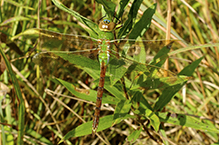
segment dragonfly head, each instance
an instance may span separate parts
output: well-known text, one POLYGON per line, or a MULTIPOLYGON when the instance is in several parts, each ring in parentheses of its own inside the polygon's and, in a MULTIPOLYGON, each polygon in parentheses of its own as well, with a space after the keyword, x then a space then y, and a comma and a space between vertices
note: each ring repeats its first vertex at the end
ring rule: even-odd
POLYGON ((112 31, 113 31, 115 27, 115 23, 111 20, 107 19, 104 19, 100 21, 99 25, 99 29, 102 31, 109 31, 107 32, 112 31))

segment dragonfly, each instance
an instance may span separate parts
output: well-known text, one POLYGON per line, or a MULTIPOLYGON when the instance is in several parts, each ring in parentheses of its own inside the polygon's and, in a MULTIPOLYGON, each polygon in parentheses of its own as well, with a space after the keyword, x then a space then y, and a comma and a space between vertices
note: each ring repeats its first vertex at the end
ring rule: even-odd
MULTIPOLYGON (((85 56, 91 58, 94 56, 98 57, 98 61, 100 65, 99 86, 98 84, 97 93, 95 111, 93 119, 92 132, 94 135, 98 128, 99 121, 103 95, 104 91, 105 75, 106 77, 107 68, 109 64, 112 64, 111 60, 117 60, 112 62, 117 64, 126 68, 136 65, 137 63, 137 67, 132 68, 138 71, 143 71, 147 70, 149 75, 151 72, 151 77, 155 78, 164 76, 164 72, 168 73, 169 78, 168 81, 173 84, 179 77, 170 71, 163 69, 155 65, 159 63, 148 65, 142 62, 142 64, 133 60, 133 57, 139 56, 142 52, 149 49, 148 46, 157 45, 161 47, 166 45, 168 49, 171 47, 171 43, 167 45, 165 40, 159 41, 154 41, 142 40, 138 41, 131 39, 114 39, 113 31, 118 30, 118 23, 113 22, 113 20, 104 17, 100 21, 98 26, 100 31, 98 39, 92 37, 79 35, 65 34, 55 32, 42 29, 33 29, 33 32, 39 36, 40 40, 40 44, 39 44, 41 48, 50 48, 53 50, 58 49, 62 51, 43 51, 38 53, 33 57, 33 61, 38 65, 43 57, 51 57, 52 54, 56 54, 62 52, 66 54, 70 57, 81 56, 85 56), (152 76, 152 71, 155 72, 152 76)), ((167 56, 160 57, 160 61, 165 60, 167 56)))

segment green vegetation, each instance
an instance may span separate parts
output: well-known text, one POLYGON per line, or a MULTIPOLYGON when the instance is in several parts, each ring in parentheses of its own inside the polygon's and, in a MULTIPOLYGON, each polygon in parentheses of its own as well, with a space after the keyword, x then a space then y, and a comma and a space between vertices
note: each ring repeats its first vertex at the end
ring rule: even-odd
MULTIPOLYGON (((100 144, 150 144, 155 143, 174 144, 212 144, 218 142, 218 129, 217 120, 219 83, 218 73, 219 47, 217 29, 219 4, 214 0, 202 2, 192 1, 187 4, 180 1, 172 1, 171 6, 171 30, 167 30, 169 17, 167 17, 168 8, 166 3, 153 4, 145 0, 128 1, 124 0, 111 2, 102 0, 90 1, 81 1, 77 0, 69 1, 43 1, 39 3, 32 1, 26 3, 7 0, 1 3, 0 16, 0 42, 1 62, 0 91, 1 105, 0 109, 1 121, 1 144, 56 144, 60 143, 69 144, 89 144, 93 143, 100 144), (43 38, 49 37, 40 28, 66 34, 89 36, 97 39, 99 33, 98 22, 105 14, 112 19, 116 16, 116 21, 122 20, 122 27, 114 31, 116 39, 125 38, 141 41, 145 40, 153 40, 150 46, 142 46, 141 55, 130 57, 125 61, 112 58, 109 63, 104 87, 103 104, 101 110, 99 126, 95 138, 91 133, 94 109, 99 79, 100 67, 98 61, 84 57, 83 53, 76 55, 69 50, 64 52, 57 51, 42 61, 40 66, 33 64, 33 56, 44 48, 52 50, 56 47, 68 49, 67 43, 60 39, 49 44, 43 43, 44 39, 38 39, 39 35, 43 38), (171 49, 165 47, 166 41, 154 41, 162 39, 170 39, 173 43, 171 49), (169 66, 162 67, 165 61, 167 57, 169 66), (137 63, 132 65, 130 59, 137 63), (126 62, 126 68, 121 67, 126 62), (141 65, 147 61, 148 65, 141 65), (168 77, 164 76, 167 71, 168 77)), ((120 50, 125 57, 129 52, 125 50, 120 50)), ((79 40, 79 44, 86 43, 79 40)))

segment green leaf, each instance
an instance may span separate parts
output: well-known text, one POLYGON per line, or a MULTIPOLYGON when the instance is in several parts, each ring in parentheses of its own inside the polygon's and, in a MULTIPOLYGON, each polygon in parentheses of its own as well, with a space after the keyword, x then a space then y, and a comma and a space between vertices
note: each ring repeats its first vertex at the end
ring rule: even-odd
MULTIPOLYGON (((158 78, 154 78, 148 77, 144 81, 139 83, 139 84, 132 88, 132 89, 136 88, 140 86, 140 87, 144 87, 146 89, 164 89, 170 87, 172 87, 169 89, 176 89, 178 85, 183 85, 186 80, 187 82, 188 78, 189 77, 183 76, 175 76, 165 77, 161 76, 160 79, 158 74, 158 78)), ((163 91, 162 91, 163 93, 165 92, 163 91)))
POLYGON ((129 36, 129 39, 137 39, 138 37, 142 37, 144 34, 149 28, 150 27, 152 18, 156 10, 156 4, 153 5, 146 10, 139 21, 136 23, 129 36))
POLYGON ((115 11, 116 5, 117 4, 112 3, 114 2, 103 0, 94 0, 97 2, 103 5, 105 11, 111 20, 112 19, 113 19, 115 11))
MULTIPOLYGON (((2 124, 1 127, 1 143, 6 144, 7 136, 7 135, 6 131, 10 131, 9 130, 7 126, 4 127, 2 124)), ((4 122, 4 118, 2 117, 4 117, 3 110, 4 107, 2 107, 2 102, 4 99, 4 98, 6 95, 1 94, 0 97, 0 121, 3 122, 4 122)))
POLYGON ((201 57, 193 62, 189 65, 184 68, 179 74, 180 75, 191 76, 200 63, 204 57, 205 56, 201 57))
MULTIPOLYGON (((76 128, 70 131, 63 137, 62 141, 65 140, 67 140, 72 137, 78 137, 90 134, 92 133, 92 121, 88 121, 90 122, 84 123, 76 128)), ((100 123, 99 123, 100 125, 103 120, 107 122, 105 123, 108 123, 108 127, 110 127, 112 122, 110 123, 109 123, 113 117, 112 118, 112 114, 111 116, 106 116, 100 119, 100 123)))
POLYGON ((108 66, 107 65, 107 69, 109 73, 111 85, 113 85, 124 76, 127 70, 123 65, 125 64, 123 60, 119 60, 115 58, 114 58, 112 59, 111 59, 108 66))
MULTIPOLYGON (((139 51, 140 49, 140 54, 139 55, 135 55, 133 56, 134 60, 140 63, 143 63, 143 65, 146 61, 146 56, 145 58, 146 54, 146 49, 144 47, 140 47, 139 51)), ((139 37, 135 40, 141 42, 142 39, 139 37)))
POLYGON ((145 114, 146 117, 150 120, 150 124, 152 125, 156 132, 157 131, 159 130, 160 122, 159 118, 154 112, 149 109, 146 109, 145 114))
POLYGON ((9 25, 11 23, 13 23, 19 21, 27 21, 34 20, 34 18, 32 17, 25 16, 27 17, 21 16, 14 16, 16 17, 11 17, 11 18, 4 21, 5 22, 0 23, 0 26, 9 25))
POLYGON ((139 115, 144 116, 151 121, 150 122, 150 123, 157 132, 159 129, 160 124, 160 120, 159 119, 155 113, 154 114, 150 105, 144 97, 141 92, 137 91, 132 98, 132 100, 133 104, 132 102, 133 107, 137 108, 134 112, 139 115), (141 105, 138 105, 139 104, 141 105), (138 107, 139 106, 141 107, 138 107))
POLYGON ((85 30, 89 33, 91 37, 97 38, 98 35, 100 30, 99 29, 98 25, 90 20, 84 17, 78 13, 70 9, 63 5, 60 1, 56 0, 52 0, 53 3, 59 8, 75 17, 78 21, 86 25, 86 26, 90 28, 90 29, 85 28, 85 30))
MULTIPOLYGON (((63 137, 62 141, 65 140, 67 140, 72 137, 78 137, 87 135, 92 133, 92 122, 94 121, 90 121, 86 123, 84 123, 76 128, 70 131, 63 137)), ((98 127, 97 132, 100 131, 104 130, 111 127, 114 121, 113 116, 114 115, 110 115, 100 118, 100 121, 98 127)), ((129 118, 133 118, 135 117, 128 114, 125 117, 125 119, 129 118)), ((118 121, 117 123, 119 123, 118 121)))
POLYGON ((133 143, 137 140, 135 139, 138 139, 142 130, 142 128, 138 129, 131 133, 128 137, 128 141, 132 143, 133 143))
POLYGON ((135 0, 132 4, 131 8, 128 15, 128 19, 126 21, 123 26, 118 33, 117 38, 119 39, 126 36, 131 30, 133 26, 133 25, 135 22, 136 17, 138 12, 138 10, 142 2, 142 0, 135 0))
POLYGON ((219 43, 206 43, 208 44, 195 45, 187 46, 186 48, 182 48, 172 51, 167 55, 171 56, 179 53, 185 52, 192 51, 196 49, 204 48, 209 47, 219 47, 219 43))
POLYGON ((20 7, 26 9, 33 10, 34 12, 35 9, 31 7, 25 6, 21 1, 20 4, 12 0, 6 0, 5 2, 9 3, 17 7, 20 7))
POLYGON ((63 59, 70 62, 71 63, 76 65, 80 68, 86 71, 92 78, 97 79, 99 78, 100 71, 100 67, 98 62, 83 56, 74 54, 72 53, 70 54, 63 51, 58 51, 60 52, 53 52, 53 54, 54 54, 61 57, 63 59))
MULTIPOLYGON (((100 121, 98 127, 97 132, 103 130, 104 130, 112 126, 112 124, 116 121, 114 120, 112 115, 110 115, 100 118, 100 121)), ((136 117, 128 114, 126 114, 123 118, 123 119, 134 118, 136 117)), ((121 122, 117 122, 116 124, 120 123, 121 122)))
MULTIPOLYGON (((59 82, 69 90, 73 95, 78 97, 79 98, 89 101, 96 102, 96 100, 97 92, 93 90, 88 90, 84 93, 82 93, 76 90, 75 86, 72 86, 74 85, 70 83, 60 79, 56 78, 59 82)), ((112 97, 108 95, 106 96, 104 93, 102 100, 103 103, 115 104, 120 100, 114 97, 112 97)))
MULTIPOLYGON (((160 95, 156 103, 155 104, 154 109, 156 110, 160 110, 169 103, 172 98, 175 94, 176 93, 179 91, 189 78, 185 76, 184 77, 180 77, 179 81, 175 82, 174 81, 174 85, 171 85, 163 90, 162 93, 161 97, 160 95)), ((195 69, 201 61, 203 58, 202 56, 201 58, 195 61, 191 64, 186 67, 182 70, 182 73, 180 72, 179 74, 184 74, 189 76, 193 73, 195 69)))
POLYGON ((18 135, 17 144, 23 144, 24 127, 24 122, 25 116, 24 118, 25 112, 24 100, 23 100, 19 84, 18 83, 17 79, 12 69, 11 65, 6 56, 1 46, 0 48, 0 53, 4 60, 8 71, 10 75, 15 92, 17 96, 16 98, 19 103, 18 110, 18 135))
MULTIPOLYGON (((216 142, 219 138, 218 135, 218 133, 214 132, 206 132, 206 133, 209 137, 210 135, 212 139, 213 137, 216 142)), ((209 127, 215 128, 215 126, 214 122, 213 122, 209 120, 203 120, 203 121, 206 125, 207 123, 209 127)))
POLYGON ((28 29, 23 32, 20 33, 16 35, 11 38, 12 40, 13 42, 13 40, 18 38, 22 36, 25 38, 31 39, 35 39, 39 38, 39 29, 33 28, 29 29, 28 29))
POLYGON ((145 109, 149 109, 152 110, 152 108, 148 102, 142 94, 141 92, 137 91, 134 93, 133 92, 134 95, 131 100, 132 101, 132 105, 135 106, 136 109, 138 107, 135 105, 140 104, 141 107, 145 109))
POLYGON ((173 41, 171 42, 167 45, 166 45, 160 50, 158 52, 154 57, 149 64, 152 65, 156 65, 154 66, 161 67, 163 65, 166 60, 167 57, 168 59, 168 54, 171 48, 172 44, 173 43, 175 42, 173 41))
POLYGON ((157 102, 155 103, 154 110, 160 110, 167 105, 177 92, 182 88, 185 83, 186 82, 182 82, 182 83, 171 86, 168 87, 163 90, 161 96, 159 96, 157 102))
POLYGON ((51 143, 50 140, 43 136, 39 133, 34 130, 30 129, 27 129, 25 133, 31 136, 34 136, 35 139, 44 143, 48 145, 52 145, 52 141, 51 143))
POLYGON ((131 104, 129 100, 121 100, 116 106, 114 113, 114 118, 112 119, 119 119, 117 118, 122 119, 123 119, 123 117, 127 115, 131 107, 131 104))
POLYGON ((123 15, 125 8, 127 5, 129 1, 130 0, 120 0, 119 5, 118 12, 119 10, 117 17, 118 18, 119 18, 123 15))
POLYGON ((195 117, 188 115, 172 113, 164 112, 166 113, 158 113, 158 117, 159 117, 161 122, 171 123, 171 124, 184 126, 193 128, 199 130, 205 131, 206 132, 210 132, 219 133, 219 131, 215 126, 211 126, 208 124, 203 122, 202 119, 199 119, 195 117))
POLYGON ((122 92, 115 87, 114 86, 105 84, 104 87, 104 88, 114 96, 120 100, 125 100, 125 98, 123 92, 122 92))

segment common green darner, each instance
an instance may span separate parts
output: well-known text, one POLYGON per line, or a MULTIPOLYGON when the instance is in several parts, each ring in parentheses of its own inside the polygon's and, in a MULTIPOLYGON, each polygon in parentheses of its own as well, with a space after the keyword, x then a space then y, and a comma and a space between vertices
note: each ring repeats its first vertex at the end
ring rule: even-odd
MULTIPOLYGON (((117 28, 117 24, 116 24, 111 20, 107 18, 103 18, 99 24, 99 29, 102 31, 99 35, 99 40, 91 37, 78 35, 62 34, 54 32, 41 29, 32 29, 28 31, 36 35, 40 38, 40 46, 43 50, 44 48, 54 50, 58 49, 62 51, 43 51, 36 54, 33 59, 35 63, 39 63, 40 59, 45 57, 49 57, 54 54, 62 58, 71 62, 67 57, 72 58, 76 61, 76 57, 93 55, 94 56, 98 55, 98 59, 100 66, 100 70, 99 85, 97 89, 97 93, 96 106, 93 121, 92 132, 96 133, 98 127, 103 94, 105 78, 107 67, 110 63, 110 66, 115 65, 114 70, 118 72, 118 71, 122 71, 115 74, 110 74, 112 78, 112 85, 120 79, 126 73, 134 70, 138 72, 144 72, 150 80, 142 81, 143 85, 139 85, 139 87, 146 87, 151 88, 162 87, 166 85, 178 83, 183 83, 184 80, 173 73, 167 70, 160 68, 161 63, 166 59, 167 55, 162 55, 155 59, 151 65, 148 65, 144 63, 138 63, 133 59, 144 54, 147 49, 155 44, 161 47, 165 45, 166 41, 150 41, 144 40, 138 41, 130 39, 122 39, 114 40, 114 36, 112 32, 117 28), (156 80, 161 78, 165 78, 161 81, 156 80), (168 77, 164 77, 164 73, 166 73, 168 77), (63 51, 64 50, 71 50, 69 51, 63 51)), ((164 47, 168 50, 172 46, 169 44, 164 47)))

